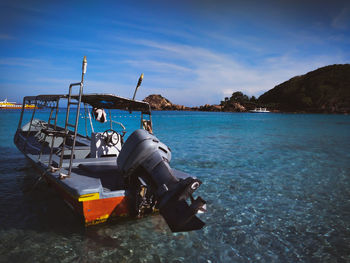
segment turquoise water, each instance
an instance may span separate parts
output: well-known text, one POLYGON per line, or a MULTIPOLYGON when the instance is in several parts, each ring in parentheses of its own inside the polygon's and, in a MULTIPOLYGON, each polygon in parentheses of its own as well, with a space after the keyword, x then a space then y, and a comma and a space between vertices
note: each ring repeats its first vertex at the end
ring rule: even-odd
MULTIPOLYGON (((76 217, 57 195, 42 182, 37 180, 38 175, 31 165, 15 147, 12 141, 20 111, 0 111, 0 241, 0 262, 350 262, 350 116, 341 115, 284 114, 211 113, 195 112, 153 112, 154 134, 172 149, 173 158, 170 166, 197 176, 204 184, 195 192, 208 201, 208 213, 199 216, 207 223, 201 231, 172 234, 159 214, 140 220, 128 220, 87 228, 82 227, 76 217)), ((113 111, 114 116, 127 125, 128 132, 139 126, 139 120, 136 116, 113 111)), ((79 130, 84 131, 83 118, 79 130)))

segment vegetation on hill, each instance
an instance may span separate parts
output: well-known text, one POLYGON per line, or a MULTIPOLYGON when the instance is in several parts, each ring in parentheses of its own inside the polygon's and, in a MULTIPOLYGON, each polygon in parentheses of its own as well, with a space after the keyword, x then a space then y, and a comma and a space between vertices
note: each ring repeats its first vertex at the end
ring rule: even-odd
POLYGON ((221 103, 220 105, 222 106, 223 111, 229 111, 242 112, 246 111, 251 110, 257 107, 258 105, 257 99, 253 96, 250 98, 246 95, 239 91, 235 92, 234 92, 230 98, 226 97, 225 98, 221 103))
POLYGON ((279 85, 268 91, 259 97, 258 102, 282 111, 301 112, 314 112, 337 113, 341 113, 350 112, 350 64, 345 64, 343 65, 332 65, 320 68, 304 75, 295 77, 279 85))

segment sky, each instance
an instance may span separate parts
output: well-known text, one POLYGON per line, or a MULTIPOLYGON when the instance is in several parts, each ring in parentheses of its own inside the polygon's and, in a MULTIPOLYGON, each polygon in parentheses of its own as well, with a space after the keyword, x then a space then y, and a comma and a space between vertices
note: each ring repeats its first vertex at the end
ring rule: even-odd
POLYGON ((197 106, 205 104, 216 104, 236 91, 257 97, 277 85, 291 78, 330 64, 344 64, 350 62, 350 1, 296 0, 265 0, 225 1, 216 0, 158 1, 154 0, 142 1, 80 1, 0 0, 0 99, 21 102, 23 97, 29 95, 67 93, 69 84, 80 81, 82 57, 87 56, 88 63, 84 89, 84 93, 109 93, 131 98, 139 77, 144 72, 144 79, 136 97, 139 101, 151 94, 161 94, 174 103, 189 106, 197 106))

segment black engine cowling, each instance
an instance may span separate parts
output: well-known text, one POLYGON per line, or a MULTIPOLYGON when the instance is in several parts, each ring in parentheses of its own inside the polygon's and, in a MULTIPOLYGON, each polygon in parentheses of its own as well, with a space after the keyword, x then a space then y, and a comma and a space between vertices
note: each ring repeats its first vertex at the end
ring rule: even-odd
POLYGON ((148 197, 155 200, 156 205, 162 215, 173 232, 188 231, 200 229, 206 224, 196 217, 197 211, 204 210, 205 202, 202 198, 193 199, 192 193, 201 185, 201 181, 194 177, 186 176, 182 173, 181 178, 176 177, 177 172, 170 167, 171 153, 170 149, 164 144, 159 141, 155 136, 144 130, 140 129, 131 134, 123 146, 117 160, 118 167, 123 173, 132 192, 135 187, 139 188, 133 191, 140 191, 140 187, 146 187, 148 192, 148 197), (190 206, 185 200, 190 199, 190 206), (138 180, 140 184, 135 183, 138 180))

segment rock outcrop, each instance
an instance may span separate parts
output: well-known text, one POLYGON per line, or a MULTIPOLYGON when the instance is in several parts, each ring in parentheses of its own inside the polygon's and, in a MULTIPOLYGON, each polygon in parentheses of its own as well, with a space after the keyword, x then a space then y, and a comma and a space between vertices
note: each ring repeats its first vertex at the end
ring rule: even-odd
POLYGON ((223 111, 232 112, 245 112, 247 111, 246 107, 245 107, 239 103, 237 102, 235 102, 230 105, 223 108, 223 111))
POLYGON ((153 94, 148 96, 142 101, 148 102, 150 105, 152 110, 191 110, 191 108, 183 106, 184 105, 179 105, 171 103, 170 101, 159 94, 153 94))

